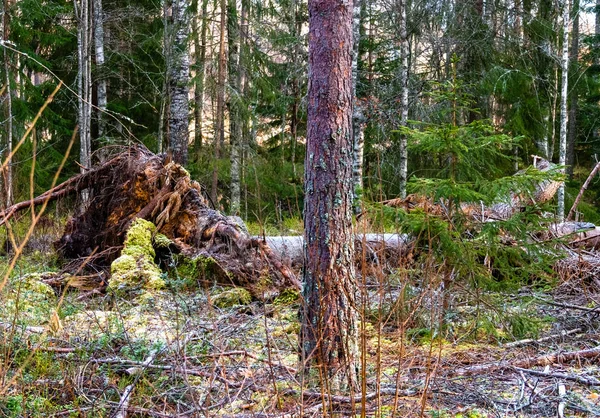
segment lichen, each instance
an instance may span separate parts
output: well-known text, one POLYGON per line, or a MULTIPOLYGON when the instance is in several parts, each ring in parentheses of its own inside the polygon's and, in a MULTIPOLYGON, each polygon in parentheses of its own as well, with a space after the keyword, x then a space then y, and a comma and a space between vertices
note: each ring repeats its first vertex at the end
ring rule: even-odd
POLYGON ((157 228, 151 222, 141 219, 136 219, 128 230, 127 235, 121 255, 111 264, 111 278, 108 286, 109 290, 119 295, 124 295, 133 291, 144 290, 157 290, 165 287, 165 283, 160 268, 154 263, 155 251, 152 244, 152 238, 157 228))
POLYGON ((43 274, 37 273, 32 273, 12 279, 9 285, 1 291, 0 298, 3 302, 0 307, 0 321, 12 321, 16 319, 17 323, 30 326, 35 326, 47 324, 56 307, 57 301, 56 295, 51 287, 40 280, 43 274))
POLYGON ((251 303, 252 299, 250 292, 243 288, 230 288, 220 293, 213 297, 213 303, 216 307, 223 308, 228 308, 241 305, 247 305, 251 303))

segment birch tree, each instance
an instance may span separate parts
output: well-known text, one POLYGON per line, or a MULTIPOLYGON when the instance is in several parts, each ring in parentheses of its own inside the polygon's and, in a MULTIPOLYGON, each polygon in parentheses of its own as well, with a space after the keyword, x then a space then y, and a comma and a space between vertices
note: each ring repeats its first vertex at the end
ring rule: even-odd
MULTIPOLYGON (((401 90, 400 113, 400 127, 407 127, 408 117, 408 66, 409 50, 407 30, 407 13, 406 6, 407 0, 398 0, 398 9, 399 20, 400 56, 401 60, 400 71, 400 78, 399 76, 401 90)), ((399 159, 400 165, 399 169, 400 173, 400 198, 406 197, 406 189, 408 170, 407 172, 408 160, 407 138, 405 134, 400 134, 400 157, 399 159)))
MULTIPOLYGON (((77 76, 78 108, 78 116, 80 147, 80 159, 81 171, 84 172, 91 168, 91 58, 91 35, 92 25, 90 12, 91 10, 91 5, 89 0, 74 0, 74 9, 77 22, 78 69, 77 76)), ((88 197, 85 190, 81 197, 86 202, 88 197)))
POLYGON ((304 218, 305 229, 304 268, 304 306, 302 310, 301 344, 304 366, 314 365, 323 371, 322 385, 326 394, 339 385, 356 386, 357 321, 355 309, 355 295, 356 287, 353 257, 354 249, 352 222, 352 60, 353 37, 352 26, 352 3, 340 0, 309 0, 309 76, 307 145, 305 163, 305 195, 304 218))
POLYGON ((361 17, 364 0, 355 0, 353 6, 353 17, 352 24, 353 40, 352 63, 352 80, 353 102, 352 127, 353 139, 353 203, 356 214, 362 210, 358 202, 359 196, 362 192, 363 186, 363 169, 364 147, 364 133, 366 121, 364 113, 358 95, 358 88, 359 77, 358 66, 360 58, 360 51, 361 17))
MULTIPOLYGON (((206 61, 206 41, 208 25, 208 0, 202 0, 201 11, 196 11, 194 22, 194 33, 193 37, 194 41, 195 57, 195 77, 194 100, 195 104, 194 119, 194 126, 195 136, 194 141, 195 149, 197 154, 201 153, 203 142, 203 134, 202 130, 203 124, 204 100, 206 61)), ((198 0, 194 1, 197 10, 198 4, 198 0)))
POLYGON ((174 0, 172 4, 173 27, 174 35, 171 49, 169 78, 170 108, 168 124, 169 128, 169 150, 172 154, 174 161, 183 165, 187 164, 189 136, 188 128, 189 122, 189 101, 188 97, 189 91, 189 53, 188 40, 189 26, 186 0, 174 0))
MULTIPOLYGON (((577 80, 576 79, 571 87, 568 123, 568 131, 566 157, 567 171, 569 178, 573 177, 574 166, 575 162, 575 145, 577 138, 577 124, 578 100, 578 92, 576 88, 577 80)), ((570 57, 570 67, 575 70, 574 74, 578 74, 579 37, 579 0, 573 0, 572 14, 573 18, 573 24, 571 34, 570 57)))
MULTIPOLYGON (((560 129, 559 148, 559 164, 563 166, 566 164, 567 130, 568 120, 568 111, 567 107, 568 93, 568 78, 569 56, 569 0, 564 0, 563 5, 563 29, 561 68, 562 72, 561 83, 560 129)), ((563 183, 558 191, 558 203, 557 216, 559 220, 563 221, 565 213, 565 188, 563 183)))
POLYGON ((98 135, 99 139, 105 135, 105 124, 104 113, 106 112, 107 104, 107 86, 106 79, 103 72, 105 60, 104 51, 104 20, 102 4, 102 0, 93 0, 93 17, 94 39, 96 70, 97 98, 97 115, 98 135))

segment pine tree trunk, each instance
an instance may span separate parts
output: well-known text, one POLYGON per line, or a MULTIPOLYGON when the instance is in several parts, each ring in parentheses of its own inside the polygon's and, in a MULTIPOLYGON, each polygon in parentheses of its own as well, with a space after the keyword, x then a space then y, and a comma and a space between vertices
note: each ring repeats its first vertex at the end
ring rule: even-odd
POLYGON ((229 64, 228 68, 230 89, 229 104, 230 138, 231 151, 230 155, 231 173, 230 171, 231 181, 230 187, 231 189, 230 212, 233 216, 239 214, 240 208, 240 150, 242 139, 242 124, 240 119, 241 111, 241 85, 240 72, 239 68, 241 59, 240 24, 239 24, 236 0, 228 0, 228 40, 229 64))
POLYGON ((364 0, 355 0, 353 7, 353 19, 352 23, 353 39, 352 72, 353 107, 352 122, 353 144, 353 206, 356 213, 360 213, 362 210, 359 203, 359 199, 363 188, 363 170, 365 117, 358 94, 357 86, 359 81, 358 65, 360 60, 360 48, 361 20, 362 10, 364 6, 364 0))
MULTIPOLYGON (((571 87, 571 95, 569 113, 569 121, 566 156, 567 172, 568 177, 572 180, 574 171, 575 157, 575 145, 577 138, 577 122, 578 100, 578 94, 576 90, 576 79, 575 82, 571 87)), ((572 13, 573 19, 573 26, 571 34, 570 64, 573 68, 577 69, 579 50, 579 0, 574 0, 573 3, 572 13)))
POLYGON ((226 12, 227 14, 226 0, 220 0, 220 27, 219 50, 218 73, 217 98, 217 103, 214 140, 214 156, 212 180, 210 196, 213 203, 217 208, 219 207, 218 196, 218 162, 221 156, 220 153, 224 135, 224 119, 225 97, 226 58, 225 53, 226 12))
POLYGON ((98 106, 97 115, 98 137, 101 138, 106 135, 105 128, 106 123, 104 117, 107 106, 107 84, 103 69, 105 60, 104 53, 104 18, 102 4, 102 0, 93 0, 93 12, 94 38, 96 69, 97 85, 97 102, 98 106))
POLYGON ((352 3, 336 0, 309 0, 309 77, 307 146, 305 162, 305 200, 304 217, 305 227, 304 306, 301 313, 302 321, 301 336, 302 358, 307 369, 314 364, 322 372, 321 384, 325 393, 346 384, 352 388, 356 386, 357 326, 355 299, 356 287, 353 258, 352 203, 352 43, 352 3))
POLYGON ((189 29, 187 7, 187 0, 174 0, 172 4, 172 11, 174 35, 170 53, 169 89, 170 97, 170 105, 168 122, 169 128, 168 137, 169 149, 175 162, 183 165, 187 164, 189 136, 188 128, 189 122, 189 56, 188 37, 189 29))
MULTIPOLYGON (((568 77, 569 55, 569 4, 568 0, 564 0, 563 9, 563 38, 561 66, 562 71, 561 88, 561 100, 560 123, 559 158, 559 165, 566 165, 567 126, 568 122, 567 102, 568 96, 568 77)), ((557 216, 560 221, 564 220, 565 212, 565 189, 563 183, 558 191, 558 207, 557 216)))

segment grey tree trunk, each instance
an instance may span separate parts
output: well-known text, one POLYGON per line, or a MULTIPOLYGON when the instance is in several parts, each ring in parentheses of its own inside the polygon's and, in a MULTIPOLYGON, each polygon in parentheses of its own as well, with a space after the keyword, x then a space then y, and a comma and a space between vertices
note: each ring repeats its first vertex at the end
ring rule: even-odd
POLYGON ((202 7, 200 17, 196 13, 194 28, 194 41, 196 61, 196 69, 194 96, 195 105, 194 120, 195 132, 194 139, 195 151, 198 157, 202 150, 203 140, 203 131, 202 133, 203 122, 205 81, 206 61, 206 41, 208 22, 208 0, 202 0, 202 7), (200 33, 197 32, 199 27, 200 33))
MULTIPOLYGON (((5 91, 0 96, 5 104, 5 114, 3 120, 6 120, 4 141, 1 145, 5 150, 2 154, 2 162, 12 154, 13 146, 13 129, 12 92, 10 72, 10 62, 7 49, 3 48, 4 72, 4 79, 5 91)), ((12 159, 9 159, 2 173, 1 181, 4 186, 4 204, 8 207, 13 203, 12 159)), ((9 18, 8 3, 3 0, 0 0, 2 4, 2 15, 0 18, 0 36, 2 36, 2 40, 8 40, 9 30, 9 18)))
POLYGON ((189 51, 188 42, 189 26, 186 0, 174 0, 172 4, 173 29, 174 33, 173 42, 170 49, 169 89, 170 97, 170 104, 168 124, 169 126, 168 137, 169 149, 175 162, 183 165, 187 164, 188 154, 189 132, 188 133, 189 121, 189 51))
POLYGON ((353 259, 354 253, 352 218, 352 64, 353 35, 352 30, 352 3, 338 0, 309 0, 309 73, 307 147, 305 161, 305 191, 304 222, 305 226, 304 273, 304 305, 300 312, 302 322, 300 338, 302 354, 305 369, 316 366, 322 378, 319 382, 327 394, 341 386, 356 387, 357 373, 357 317, 355 309, 356 284, 353 259))
MULTIPOLYGON (((89 0, 74 0, 74 5, 75 15, 77 22, 78 68, 77 78, 78 104, 78 116, 80 147, 80 157, 81 173, 91 168, 91 58, 91 15, 90 17, 91 6, 89 0)), ((81 195, 82 201, 86 204, 89 198, 87 190, 84 190, 81 195)))
POLYGON ((211 190, 210 196, 213 203, 217 208, 219 207, 218 196, 218 162, 221 156, 220 152, 222 140, 224 136, 224 119, 225 97, 226 58, 225 51, 226 14, 227 14, 226 0, 220 0, 220 26, 219 49, 218 74, 217 97, 217 103, 214 140, 214 155, 212 179, 211 190))
POLYGON ((107 106, 107 85, 104 73, 104 65, 105 61, 104 50, 104 18, 102 4, 102 0, 93 0, 93 15, 94 37, 97 85, 97 113, 98 137, 101 138, 105 136, 106 132, 106 123, 104 116, 107 106))
MULTIPOLYGON (((401 101, 400 105, 401 111, 400 126, 406 127, 408 120, 408 76, 409 66, 408 62, 409 54, 409 50, 407 30, 407 13, 406 6, 407 0, 398 0, 398 11, 400 23, 400 48, 401 64, 400 69, 401 101)), ((407 136, 401 133, 400 138, 400 165, 399 169, 400 193, 401 198, 406 197, 407 171, 408 159, 407 140, 407 136)))
POLYGON ((352 124, 353 142, 353 206, 356 213, 362 212, 359 202, 363 187, 363 169, 364 147, 364 132, 366 124, 366 120, 358 94, 357 86, 359 82, 359 78, 358 66, 360 58, 360 50, 361 18, 364 5, 364 0, 355 0, 353 6, 352 35, 353 33, 352 78, 353 104, 352 124))
MULTIPOLYGON (((566 155, 567 173, 568 177, 572 180, 574 171, 575 157, 575 145, 577 137, 577 123, 578 101, 578 94, 576 90, 577 81, 575 79, 575 82, 571 87, 568 134, 566 155)), ((571 68, 577 69, 579 50, 579 17, 580 13, 579 6, 579 0, 573 0, 572 14, 573 16, 573 25, 571 35, 570 58, 570 64, 571 68)))
MULTIPOLYGON (((561 66, 562 71, 561 88, 560 132, 559 147, 559 165, 566 165, 567 126, 568 122, 567 100, 568 98, 568 78, 569 56, 569 0, 564 0, 563 7, 563 40, 561 66)), ((565 188, 563 183, 558 191, 558 203, 557 216, 560 221, 564 220, 565 212, 565 188)))
POLYGON ((237 0, 228 0, 228 17, 227 15, 228 39, 229 67, 228 65, 230 90, 229 102, 230 144, 231 148, 230 157, 231 170, 230 174, 231 178, 231 183, 230 212, 233 216, 239 214, 240 208, 240 153, 242 138, 241 101, 242 97, 240 71, 239 69, 241 58, 240 26, 238 18, 237 5, 237 0))

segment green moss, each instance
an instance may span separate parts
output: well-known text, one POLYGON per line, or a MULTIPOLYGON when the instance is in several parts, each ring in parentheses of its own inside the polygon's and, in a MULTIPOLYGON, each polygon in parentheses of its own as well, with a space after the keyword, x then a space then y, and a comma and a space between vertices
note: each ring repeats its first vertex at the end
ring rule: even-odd
POLYGON ((273 304, 276 305, 290 305, 295 303, 300 300, 300 294, 298 290, 294 289, 285 289, 274 299, 273 304))
POLYGON ((250 293, 246 289, 240 288, 231 288, 220 293, 213 297, 213 304, 220 308, 227 308, 240 305, 247 305, 252 302, 252 297, 250 293))
POLYGON ((154 248, 161 249, 167 249, 173 242, 173 241, 163 234, 158 233, 154 236, 153 240, 153 244, 154 248))
POLYGON ((25 325, 34 326, 46 324, 57 304, 57 298, 52 288, 48 285, 40 281, 42 274, 34 273, 12 279, 9 285, 1 291, 0 298, 4 301, 0 306, 0 320, 5 321, 11 321, 16 318, 17 323, 25 325))
POLYGON ((121 256, 114 261, 111 266, 111 277, 108 288, 117 294, 124 295, 132 291, 136 291, 141 289, 150 290, 156 290, 164 288, 165 284, 161 271, 154 261, 155 253, 152 243, 152 237, 157 228, 152 223, 142 219, 136 219, 128 230, 121 256))
POLYGON ((201 255, 193 258, 182 255, 178 255, 175 259, 176 267, 172 270, 170 275, 171 281, 178 289, 187 290, 193 290, 198 288, 199 281, 211 281, 221 270, 216 260, 211 257, 201 255))

